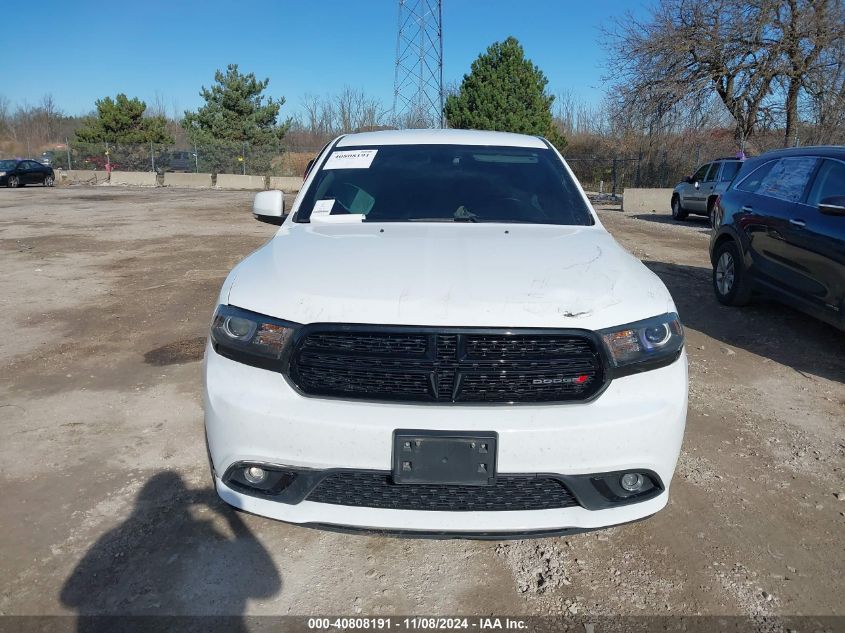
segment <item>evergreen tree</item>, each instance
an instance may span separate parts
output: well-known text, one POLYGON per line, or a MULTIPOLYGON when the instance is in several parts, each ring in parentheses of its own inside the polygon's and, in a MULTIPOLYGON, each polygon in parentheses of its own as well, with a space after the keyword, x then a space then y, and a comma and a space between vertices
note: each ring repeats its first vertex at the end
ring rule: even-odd
POLYGON ((210 89, 203 87, 200 95, 206 103, 195 112, 186 111, 182 123, 190 140, 198 146, 200 158, 214 172, 239 172, 242 168, 239 158, 244 157, 247 162, 248 173, 262 173, 270 171, 272 157, 281 152, 281 141, 290 127, 290 121, 278 124, 279 110, 285 101, 283 97, 277 100, 262 95, 269 83, 269 79, 257 80, 253 73, 245 74, 240 73, 236 64, 229 64, 225 73, 218 70, 215 74, 215 83, 210 89))
POLYGON ((477 129, 504 131, 545 136, 560 149, 567 143, 554 126, 551 109, 554 97, 546 93, 547 79, 542 71, 525 56, 523 48, 513 36, 502 42, 494 43, 472 63, 471 72, 464 77, 458 92, 447 97, 444 110, 450 128, 477 129))
MULTIPOLYGON (((153 165, 151 154, 161 152, 161 146, 174 144, 174 137, 167 131, 167 119, 162 115, 146 116, 146 103, 136 98, 129 99, 126 95, 121 93, 114 99, 107 97, 96 101, 96 115, 87 117, 80 128, 75 131, 76 143, 72 144, 75 155, 75 164, 87 165, 89 160, 95 157, 104 162, 109 157, 111 163, 121 169, 136 170, 144 170, 151 169, 153 165)), ((59 160, 56 164, 61 164, 67 161, 59 160)))
POLYGON ((134 144, 171 144, 175 141, 166 129, 166 119, 162 116, 145 116, 146 104, 137 98, 128 99, 126 95, 121 93, 114 99, 108 97, 96 101, 97 115, 86 119, 82 126, 76 132, 76 137, 79 142, 85 143, 134 144))

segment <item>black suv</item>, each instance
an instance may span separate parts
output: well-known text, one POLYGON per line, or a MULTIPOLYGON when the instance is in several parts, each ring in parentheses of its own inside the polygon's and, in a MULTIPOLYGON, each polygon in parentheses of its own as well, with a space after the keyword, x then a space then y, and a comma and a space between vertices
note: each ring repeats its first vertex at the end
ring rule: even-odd
POLYGON ((710 244, 710 255, 713 268, 713 287, 719 302, 728 305, 743 305, 750 300, 753 292, 762 292, 819 318, 841 329, 845 329, 845 146, 796 148, 774 151, 746 161, 728 189, 716 201, 714 208, 714 229, 710 244))

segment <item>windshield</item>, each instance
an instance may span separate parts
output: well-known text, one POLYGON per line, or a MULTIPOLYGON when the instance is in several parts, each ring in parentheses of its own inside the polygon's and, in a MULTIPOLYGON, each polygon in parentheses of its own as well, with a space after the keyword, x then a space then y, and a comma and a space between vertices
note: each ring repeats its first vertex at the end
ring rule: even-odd
POLYGON ((726 162, 723 167, 721 177, 721 181, 728 181, 732 180, 741 167, 742 163, 738 161, 733 161, 729 162, 726 162))
POLYGON ((305 222, 314 215, 331 216, 358 214, 367 222, 488 222, 575 225, 590 225, 594 223, 588 208, 573 179, 552 149, 450 145, 396 145, 373 148, 343 148, 333 150, 315 177, 299 208, 295 221, 305 222))
POLYGON ((0 160, 0 170, 10 170, 15 168, 17 161, 15 160, 0 160))

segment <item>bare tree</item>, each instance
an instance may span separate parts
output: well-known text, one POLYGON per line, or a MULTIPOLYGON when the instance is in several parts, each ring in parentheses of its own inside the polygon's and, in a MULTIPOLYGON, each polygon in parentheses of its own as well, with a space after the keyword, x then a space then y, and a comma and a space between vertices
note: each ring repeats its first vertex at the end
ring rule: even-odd
POLYGON ((576 134, 598 133, 602 125, 602 113, 599 108, 592 107, 582 99, 578 97, 570 90, 564 90, 555 96, 553 116, 559 131, 567 137, 576 134))
POLYGON ((752 135, 765 108, 777 71, 777 55, 764 45, 765 28, 772 23, 772 0, 660 0, 649 19, 640 20, 631 15, 616 22, 615 29, 609 32, 610 54, 608 79, 614 82, 618 90, 617 109, 636 113, 651 127, 662 127, 680 104, 692 105, 705 102, 715 92, 735 121, 735 137, 741 146, 752 135))
POLYGON ((361 101, 358 115, 357 128, 360 131, 374 130, 382 127, 386 116, 386 111, 382 103, 377 98, 364 96, 361 101))
POLYGON ((305 114, 304 121, 301 117, 297 117, 296 126, 304 128, 313 134, 318 131, 319 123, 320 97, 311 93, 306 93, 301 99, 300 103, 301 107, 305 114))
POLYGON ((781 54, 778 75, 784 96, 785 123, 784 128, 784 145, 797 144, 796 138, 799 120, 799 100, 803 91, 811 87, 811 77, 819 72, 825 72, 842 60, 823 53, 836 50, 836 42, 842 38, 842 30, 845 19, 841 0, 781 0, 774 2, 773 39, 770 46, 781 54))
POLYGON ((369 96, 362 90, 345 86, 342 91, 334 97, 334 111, 336 115, 336 121, 337 131, 341 133, 356 131, 369 130, 379 127, 385 115, 385 110, 380 101, 375 98, 369 96))
POLYGON ((815 69, 810 71, 807 78, 807 88, 806 111, 809 121, 806 140, 811 143, 845 144, 845 38, 840 38, 830 50, 823 52, 815 69))
POLYGON ((47 142, 55 142, 58 138, 58 123, 63 118, 63 114, 56 104, 52 94, 48 93, 43 95, 37 109, 36 115, 39 120, 43 139, 47 142))
POLYGON ((383 125, 386 110, 378 99, 369 96, 362 90, 346 86, 338 93, 322 97, 310 93, 303 96, 301 103, 304 115, 297 120, 297 126, 315 137, 322 137, 351 132, 376 129, 383 125))
POLYGON ((10 123, 10 104, 8 99, 4 96, 0 94, 0 139, 5 138, 9 135, 10 131, 9 127, 10 123))
POLYGON ((156 90, 152 103, 148 105, 145 114, 146 116, 161 117, 167 117, 167 108, 164 95, 160 92, 156 90))
POLYGON ((37 105, 32 105, 26 101, 18 103, 13 111, 9 100, 0 95, 0 141, 3 145, 4 151, 18 155, 39 153, 63 139, 68 130, 78 124, 78 119, 66 116, 58 107, 52 95, 48 93, 42 96, 37 105))
POLYGON ((334 97, 334 102, 337 119, 336 124, 341 131, 345 132, 354 131, 358 110, 360 107, 360 101, 362 97, 362 93, 347 86, 334 97))
POLYGON ((757 129, 782 129, 784 146, 795 142, 802 101, 819 100, 824 73, 841 68, 843 53, 841 30, 845 19, 842 0, 660 0, 648 20, 638 20, 630 15, 619 21, 610 35, 609 79, 614 80, 618 93, 617 108, 623 112, 637 110, 650 126, 662 126, 673 117, 678 105, 702 104, 710 94, 716 94, 735 121, 735 136, 741 147, 757 129))

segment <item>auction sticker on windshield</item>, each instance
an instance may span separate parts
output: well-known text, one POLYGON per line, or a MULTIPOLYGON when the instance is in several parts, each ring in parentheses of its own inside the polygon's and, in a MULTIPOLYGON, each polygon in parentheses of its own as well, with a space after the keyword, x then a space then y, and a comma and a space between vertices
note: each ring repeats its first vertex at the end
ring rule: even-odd
POLYGON ((363 150, 341 151, 332 152, 322 169, 354 169, 369 168, 378 151, 377 149, 367 149, 363 150))
POLYGON ((334 204, 334 199, 325 199, 323 200, 319 200, 316 202, 312 211, 312 217, 319 215, 330 215, 332 208, 334 204))

